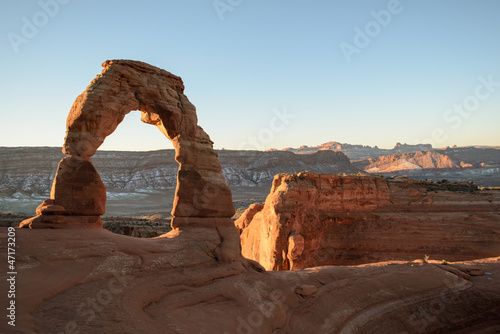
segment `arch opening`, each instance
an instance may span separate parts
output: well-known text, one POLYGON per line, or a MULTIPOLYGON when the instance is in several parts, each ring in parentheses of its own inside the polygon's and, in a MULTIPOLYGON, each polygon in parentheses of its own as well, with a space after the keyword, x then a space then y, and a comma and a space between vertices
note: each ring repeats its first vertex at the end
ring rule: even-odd
MULTIPOLYGON (((86 225, 103 225, 99 217, 105 213, 106 188, 92 162, 92 158, 107 136, 114 132, 125 116, 133 110, 141 110, 141 121, 155 126, 172 142, 175 152, 175 159, 178 163, 176 187, 173 203, 172 215, 179 223, 187 221, 191 218, 231 218, 234 213, 231 192, 224 177, 211 139, 197 123, 196 110, 184 94, 184 85, 181 78, 163 70, 141 62, 126 60, 111 60, 103 63, 104 70, 94 79, 83 93, 77 97, 68 115, 66 136, 63 151, 67 156, 60 161, 52 187, 51 198, 40 205, 37 211, 39 223, 65 228, 86 225)), ((33 228, 33 220, 29 225, 33 228)))
POLYGON ((155 218, 156 222, 166 223, 171 217, 172 206, 175 192, 178 164, 175 160, 175 151, 172 144, 169 140, 165 140, 165 136, 150 125, 140 122, 141 111, 133 110, 125 116, 123 120, 112 134, 107 137, 91 159, 106 188, 106 210, 104 222, 128 222, 125 218, 108 218, 115 217, 155 218))

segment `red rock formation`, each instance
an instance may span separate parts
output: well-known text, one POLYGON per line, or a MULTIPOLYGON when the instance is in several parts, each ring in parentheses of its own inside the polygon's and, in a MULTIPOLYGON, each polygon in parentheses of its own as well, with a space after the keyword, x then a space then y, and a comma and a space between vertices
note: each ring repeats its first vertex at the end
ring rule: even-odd
POLYGON ((176 153, 175 159, 179 164, 176 193, 172 213, 176 217, 185 217, 230 218, 234 213, 230 190, 222 174, 220 164, 209 137, 197 123, 196 110, 184 94, 184 85, 180 78, 168 72, 141 62, 125 60, 111 60, 103 63, 104 69, 75 101, 67 117, 67 131, 63 151, 70 156, 61 160, 52 188, 51 197, 55 205, 65 210, 54 216, 50 210, 40 210, 41 215, 24 222, 23 226, 34 228, 55 227, 64 227, 64 221, 71 220, 71 226, 76 225, 80 216, 95 217, 81 220, 81 227, 103 226, 99 218, 105 211, 106 192, 105 187, 92 163, 91 158, 107 136, 111 134, 129 111, 138 110, 142 112, 141 121, 155 125, 173 143, 176 153), (48 224, 51 219, 58 223, 48 224), (89 219, 93 222, 88 226, 89 219))
POLYGON ((389 155, 373 158, 355 163, 355 166, 369 173, 387 173, 404 170, 440 169, 461 168, 450 157, 437 151, 419 151, 419 152, 389 155))
POLYGON ((84 159, 77 157, 67 157, 62 159, 59 164, 58 168, 51 192, 51 196, 54 200, 54 204, 63 207, 67 215, 78 215, 99 216, 105 214, 106 192, 106 188, 90 160, 84 159))
MULTIPOLYGON (((213 258, 212 249, 221 243, 220 236, 214 229, 199 225, 187 230, 152 239, 141 239, 117 235, 102 229, 72 230, 16 230, 16 327, 10 326, 5 319, 0 322, 0 333, 146 333, 150 334, 171 333, 257 333, 261 334, 310 333, 430 333, 444 332, 493 333, 499 327, 500 297, 500 257, 471 262, 445 265, 420 263, 384 263, 354 267, 325 267, 296 271, 260 272, 244 266, 243 262, 222 263, 213 258)), ((7 264, 7 251, 0 252, 0 262, 7 264)), ((0 230, 0 240, 7 240, 7 228, 0 230)))
POLYGON ((362 176, 339 176, 306 172, 295 175, 282 174, 275 177, 271 191, 263 206, 253 206, 235 222, 241 233, 242 253, 245 257, 256 260, 269 270, 297 269, 325 265, 350 265, 390 260, 413 260, 427 255, 434 259, 460 260, 497 256, 500 252, 500 192, 474 191, 474 187, 468 184, 452 184, 442 185, 411 180, 388 180, 380 177, 362 176))

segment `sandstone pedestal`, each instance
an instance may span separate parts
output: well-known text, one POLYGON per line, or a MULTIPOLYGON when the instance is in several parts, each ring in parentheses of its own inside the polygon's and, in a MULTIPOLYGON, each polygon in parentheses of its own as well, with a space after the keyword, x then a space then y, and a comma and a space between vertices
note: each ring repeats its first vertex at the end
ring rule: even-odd
POLYGON ((90 159, 85 159, 73 157, 66 157, 60 161, 51 192, 51 196, 54 200, 54 204, 63 207, 68 215, 100 216, 105 213, 106 195, 106 188, 90 159))
POLYGON ((51 192, 51 198, 44 201, 36 210, 37 216, 21 222, 20 227, 37 229, 42 228, 61 228, 65 229, 72 228, 89 228, 102 227, 102 222, 100 216, 105 213, 106 195, 106 188, 90 160, 71 157, 66 157, 61 160, 54 180, 51 192))

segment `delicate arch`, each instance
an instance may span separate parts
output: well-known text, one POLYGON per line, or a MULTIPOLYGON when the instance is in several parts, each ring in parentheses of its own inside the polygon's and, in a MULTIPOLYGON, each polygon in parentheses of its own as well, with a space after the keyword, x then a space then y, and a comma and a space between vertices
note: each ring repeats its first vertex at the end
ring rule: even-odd
POLYGON ((36 213, 43 214, 43 210, 65 215, 98 216, 104 214, 106 197, 105 187, 92 163, 91 158, 107 136, 113 132, 131 110, 141 110, 141 121, 156 126, 172 142, 176 152, 176 160, 179 164, 175 196, 172 213, 173 217, 208 217, 231 218, 234 213, 231 192, 223 175, 217 154, 213 149, 213 143, 201 127, 197 125, 196 109, 184 94, 184 85, 181 78, 166 71, 142 62, 127 60, 108 60, 101 65, 105 68, 76 99, 67 118, 67 127, 63 153, 70 155, 60 161, 51 192, 51 198, 39 207, 36 213))

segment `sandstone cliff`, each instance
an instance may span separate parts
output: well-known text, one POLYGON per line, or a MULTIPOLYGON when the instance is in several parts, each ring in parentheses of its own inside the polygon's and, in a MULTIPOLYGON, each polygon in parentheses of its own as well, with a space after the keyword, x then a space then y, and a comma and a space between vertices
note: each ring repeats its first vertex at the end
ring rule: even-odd
POLYGON ((243 255, 259 262, 268 270, 298 269, 324 265, 351 265, 390 260, 412 260, 429 256, 434 259, 463 260, 500 255, 500 191, 477 191, 472 184, 438 184, 402 179, 389 180, 381 177, 324 175, 312 173, 300 173, 296 175, 281 174, 275 177, 271 191, 264 205, 251 207, 236 222, 241 234, 243 255))

